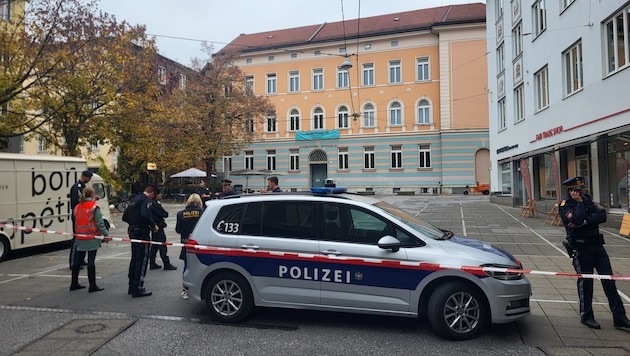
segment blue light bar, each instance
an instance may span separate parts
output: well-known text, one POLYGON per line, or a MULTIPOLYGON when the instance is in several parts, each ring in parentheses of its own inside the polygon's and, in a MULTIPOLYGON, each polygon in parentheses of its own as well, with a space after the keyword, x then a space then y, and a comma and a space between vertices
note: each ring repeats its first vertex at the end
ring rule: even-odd
POLYGON ((338 194, 347 192, 347 188, 343 187, 312 187, 310 192, 317 194, 338 194))

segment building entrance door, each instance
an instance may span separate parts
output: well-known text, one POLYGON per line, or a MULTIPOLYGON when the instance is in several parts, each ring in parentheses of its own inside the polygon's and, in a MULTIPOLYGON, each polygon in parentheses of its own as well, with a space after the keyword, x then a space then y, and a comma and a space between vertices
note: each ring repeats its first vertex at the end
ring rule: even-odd
POLYGON ((323 150, 317 149, 312 151, 309 155, 310 169, 310 183, 311 187, 323 187, 327 176, 327 154, 323 150))

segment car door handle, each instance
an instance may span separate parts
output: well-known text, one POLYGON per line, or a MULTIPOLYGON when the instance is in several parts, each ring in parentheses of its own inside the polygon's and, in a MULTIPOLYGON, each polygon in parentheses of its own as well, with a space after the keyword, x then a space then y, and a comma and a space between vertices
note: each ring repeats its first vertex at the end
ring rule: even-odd
POLYGON ((245 244, 240 246, 242 247, 240 248, 245 249, 249 249, 258 250, 259 248, 259 246, 251 244, 245 244))
POLYGON ((328 249, 330 250, 321 251, 322 254, 329 255, 333 255, 337 256, 342 255, 342 252, 336 250, 328 249))

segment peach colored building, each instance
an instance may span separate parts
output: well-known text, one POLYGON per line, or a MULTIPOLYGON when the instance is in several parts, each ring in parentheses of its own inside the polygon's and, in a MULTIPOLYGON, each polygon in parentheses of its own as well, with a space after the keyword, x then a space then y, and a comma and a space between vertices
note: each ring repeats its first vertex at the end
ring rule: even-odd
MULTIPOLYGON (((300 190, 323 185, 326 179, 334 179, 338 185, 347 187, 349 191, 371 191, 388 194, 400 191, 419 193, 461 193, 467 184, 489 183, 488 107, 485 15, 485 4, 447 6, 281 30, 241 35, 220 51, 239 50, 240 58, 237 64, 246 75, 246 83, 256 95, 266 95, 276 107, 276 115, 265 118, 264 124, 256 126, 256 141, 237 155, 224 157, 221 168, 228 177, 230 171, 244 168, 273 170, 280 174, 280 185, 285 190, 300 190)), ((264 187, 264 180, 232 176, 233 182, 257 190, 264 187)))

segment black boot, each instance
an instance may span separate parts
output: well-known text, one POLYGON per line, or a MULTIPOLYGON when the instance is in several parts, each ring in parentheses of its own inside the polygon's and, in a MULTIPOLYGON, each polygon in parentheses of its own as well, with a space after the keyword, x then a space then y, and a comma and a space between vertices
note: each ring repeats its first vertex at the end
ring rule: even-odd
POLYGON ((76 266, 76 265, 72 267, 72 269, 71 284, 69 289, 72 291, 75 290, 86 288, 84 285, 80 285, 78 282, 78 278, 80 267, 81 266, 76 266))
POLYGON ((177 270, 177 267, 172 265, 170 262, 170 261, 169 257, 165 257, 164 259, 163 257, 164 266, 164 270, 177 270))
POLYGON ((87 270, 88 274, 89 286, 89 293, 101 291, 105 288, 101 288, 96 285, 95 267, 88 267, 87 270))
POLYGON ((163 267, 157 264, 156 265, 155 259, 156 261, 156 256, 151 256, 150 259, 150 270, 153 270, 162 268, 163 267))

